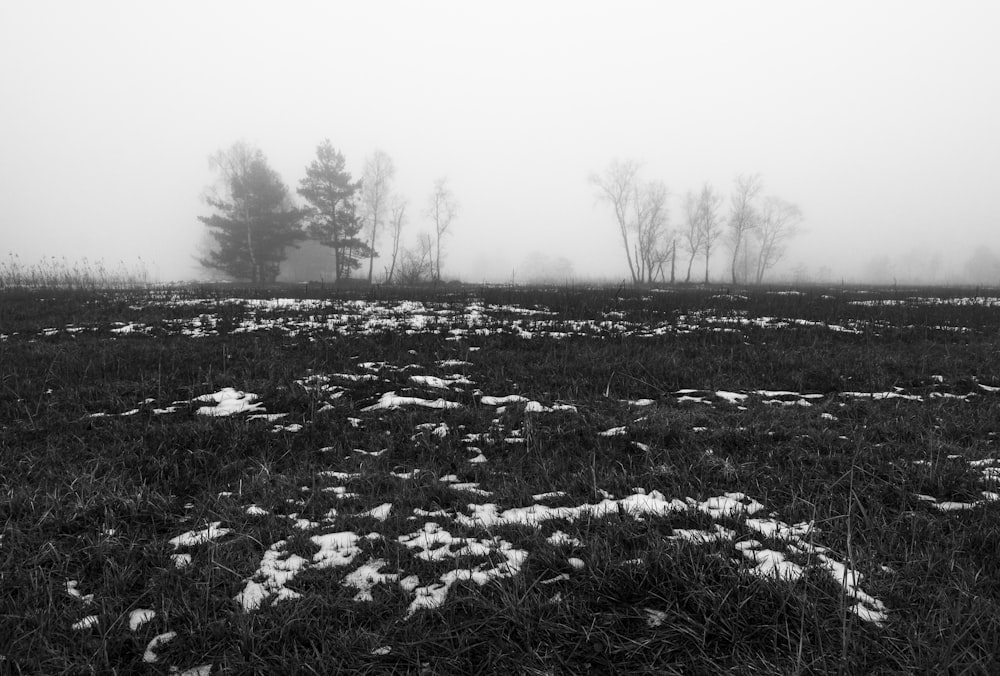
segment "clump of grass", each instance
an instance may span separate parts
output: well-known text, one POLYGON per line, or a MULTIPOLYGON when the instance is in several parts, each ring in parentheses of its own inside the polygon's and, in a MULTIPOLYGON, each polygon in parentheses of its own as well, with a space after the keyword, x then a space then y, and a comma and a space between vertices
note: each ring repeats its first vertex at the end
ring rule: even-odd
POLYGON ((110 266, 101 259, 94 261, 88 259, 70 260, 65 257, 57 258, 53 256, 29 263, 23 262, 17 254, 9 254, 6 260, 0 260, 0 291, 9 290, 116 290, 146 287, 150 282, 147 266, 141 257, 131 264, 121 260, 110 266))

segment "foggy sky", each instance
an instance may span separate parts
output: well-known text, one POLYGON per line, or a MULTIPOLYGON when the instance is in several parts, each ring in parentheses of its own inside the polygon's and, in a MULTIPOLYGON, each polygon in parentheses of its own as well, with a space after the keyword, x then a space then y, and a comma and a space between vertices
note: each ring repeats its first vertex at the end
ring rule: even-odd
POLYGON ((938 252, 957 265, 982 243, 1000 253, 1000 40, 1000 5, 992 2, 519 2, 3 2, 0 9, 0 257, 11 251, 30 261, 48 255, 132 261, 141 256, 159 280, 184 280, 205 274, 192 260, 206 229, 196 218, 211 212, 200 198, 214 179, 206 157, 240 139, 258 145, 293 193, 320 141, 329 137, 357 178, 369 153, 382 148, 397 164, 396 189, 411 201, 405 243, 432 226, 421 213, 436 177, 447 176, 460 206, 443 264, 444 278, 506 280, 532 251, 569 258, 578 274, 620 279, 629 274, 611 211, 598 203, 586 177, 616 158, 641 160, 645 178, 664 180, 672 192, 672 221, 681 221, 680 198, 707 180, 726 192, 738 173, 761 172, 766 190, 802 207, 805 231, 790 248, 786 270, 798 263, 851 277, 868 258, 894 250, 938 252))

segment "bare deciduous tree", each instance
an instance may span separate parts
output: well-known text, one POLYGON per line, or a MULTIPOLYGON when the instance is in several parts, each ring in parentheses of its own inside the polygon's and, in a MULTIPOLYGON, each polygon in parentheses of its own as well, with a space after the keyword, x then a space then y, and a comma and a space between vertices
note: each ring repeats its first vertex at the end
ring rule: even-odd
POLYGON ((598 190, 598 199, 609 202, 613 208, 626 254, 633 283, 639 283, 636 267, 632 257, 632 249, 629 239, 630 224, 629 219, 629 211, 635 190, 640 166, 635 160, 620 161, 616 159, 612 161, 602 176, 593 172, 588 179, 598 190))
POLYGON ((699 223, 702 232, 701 234, 702 248, 705 260, 704 283, 709 283, 709 272, 710 258, 715 244, 722 233, 719 212, 723 199, 722 195, 715 191, 710 184, 705 183, 698 198, 699 223))
POLYGON ((668 228, 669 216, 667 202, 669 192, 661 181, 642 182, 638 174, 640 165, 633 160, 623 161, 614 160, 602 175, 591 174, 588 181, 597 188, 599 199, 607 202, 612 206, 624 247, 632 281, 636 284, 652 282, 657 275, 663 276, 663 264, 675 255, 676 249, 668 228))
POLYGON ((364 219, 367 223, 369 242, 369 259, 368 282, 372 283, 374 259, 376 255, 375 246, 378 234, 390 196, 391 182, 395 172, 395 166, 390 156, 382 150, 377 150, 366 160, 361 185, 361 201, 364 219))
POLYGON ((401 235, 405 221, 405 213, 407 202, 402 198, 398 196, 393 198, 390 208, 390 225, 392 237, 392 247, 391 262, 386 274, 386 283, 390 284, 392 283, 398 259, 401 235))
POLYGON ((741 254, 745 254, 745 249, 749 236, 759 225, 759 214, 755 204, 756 200, 762 189, 762 180, 758 173, 751 175, 741 175, 736 178, 734 190, 730 198, 731 208, 728 226, 728 243, 732 253, 731 266, 732 284, 738 283, 737 269, 741 254))
POLYGON ((636 266, 635 273, 639 283, 652 282, 658 272, 663 276, 662 266, 673 253, 673 243, 668 241, 668 217, 667 200, 669 193, 665 185, 659 181, 652 181, 633 189, 633 201, 635 217, 634 226, 636 231, 634 256, 633 260, 636 266))
POLYGON ((759 210, 758 224, 755 233, 757 244, 757 258, 755 274, 756 284, 762 283, 765 273, 781 260, 785 252, 785 242, 797 233, 798 226, 802 219, 801 210, 795 205, 773 196, 768 196, 759 210))
POLYGON ((432 236, 426 232, 420 232, 413 248, 405 247, 401 253, 398 274, 398 279, 401 284, 416 284, 432 278, 434 273, 433 262, 434 242, 432 236))
POLYGON ((705 232, 701 222, 702 216, 700 199, 692 192, 688 191, 685 196, 683 205, 684 215, 684 228, 681 233, 681 243, 685 252, 689 254, 685 283, 690 283, 692 267, 696 256, 703 250, 705 232))
POLYGON ((441 276, 442 239, 449 229, 452 222, 457 215, 458 205, 447 183, 447 178, 440 178, 436 180, 434 190, 429 197, 426 215, 434 222, 434 245, 433 268, 433 280, 439 283, 441 276))

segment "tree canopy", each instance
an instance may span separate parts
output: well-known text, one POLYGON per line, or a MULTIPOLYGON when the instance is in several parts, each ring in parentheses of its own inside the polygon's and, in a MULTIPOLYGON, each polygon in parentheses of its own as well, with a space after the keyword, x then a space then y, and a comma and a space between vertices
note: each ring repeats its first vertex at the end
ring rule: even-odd
POLYGON ((220 150, 210 158, 210 165, 219 175, 219 185, 205 200, 217 213, 198 217, 209 229, 216 247, 200 260, 202 265, 219 270, 235 278, 248 280, 255 284, 270 283, 276 280, 287 248, 304 237, 300 225, 304 213, 291 203, 288 190, 278 175, 268 164, 262 151, 244 142, 237 142, 228 149, 220 150))
POLYGON ((344 155, 335 149, 329 140, 325 140, 317 149, 317 156, 306 169, 306 175, 301 181, 297 192, 310 204, 307 218, 309 235, 333 250, 336 281, 348 277, 352 270, 359 268, 363 259, 370 255, 370 246, 358 237, 362 224, 357 215, 355 195, 361 184, 352 180, 351 174, 347 171, 344 155))

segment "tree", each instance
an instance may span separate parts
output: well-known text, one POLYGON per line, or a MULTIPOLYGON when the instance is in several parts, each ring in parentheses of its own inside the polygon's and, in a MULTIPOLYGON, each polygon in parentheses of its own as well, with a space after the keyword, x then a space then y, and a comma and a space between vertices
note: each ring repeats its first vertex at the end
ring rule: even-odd
POLYGON ((287 248, 303 238, 301 222, 305 212, 293 206, 287 188, 275 171, 270 168, 262 151, 245 142, 241 141, 210 156, 210 167, 219 174, 219 184, 205 200, 217 213, 199 218, 210 230, 215 246, 200 262, 205 266, 219 270, 232 277, 249 280, 255 284, 275 282, 287 248))
MULTIPOLYGON (((633 259, 636 265, 635 273, 639 283, 652 282, 658 272, 663 279, 662 267, 668 258, 672 257, 675 250, 673 242, 669 241, 667 200, 669 193, 665 185, 659 181, 651 181, 633 189, 635 248, 633 259)), ((670 280, 673 281, 673 271, 670 280)))
POLYGON ((369 246, 357 237, 362 225, 356 214, 355 195, 361 183, 352 181, 350 173, 346 171, 344 155, 333 148, 330 140, 325 140, 317 149, 317 156, 306 169, 306 176, 300 182, 298 192, 311 206, 308 216, 308 234, 333 250, 335 275, 337 281, 350 276, 350 271, 360 267, 362 259, 369 254, 369 246))
POLYGON ((633 160, 623 161, 613 160, 603 175, 591 174, 589 180, 597 189, 599 199, 610 204, 614 212, 633 284, 651 283, 658 274, 663 277, 662 265, 676 253, 668 226, 669 216, 667 206, 668 190, 661 181, 643 182, 639 176, 640 165, 633 160))
POLYGON ((699 196, 698 202, 699 222, 701 233, 702 248, 705 259, 704 281, 706 285, 709 281, 709 273, 710 257, 716 242, 722 234, 722 230, 719 217, 719 212, 723 199, 722 195, 716 192, 709 184, 705 183, 699 196))
POLYGON ((433 276, 434 272, 433 262, 434 240, 428 232, 422 232, 418 235, 416 245, 412 248, 404 248, 401 254, 398 273, 398 279, 401 284, 415 284, 425 281, 433 276))
POLYGON ((632 249, 629 239, 629 232, 631 228, 629 218, 629 209, 634 193, 640 167, 639 163, 633 160, 620 161, 616 159, 612 161, 602 176, 592 172, 589 178, 590 183, 598 189, 598 199, 608 202, 612 206, 624 247, 633 284, 640 282, 637 270, 632 258, 632 249))
POLYGON ((736 178, 734 191, 730 198, 731 208, 728 226, 728 243, 732 253, 731 268, 732 283, 736 284, 738 280, 737 270, 741 255, 746 259, 746 246, 749 235, 759 226, 759 214, 756 207, 755 202, 762 189, 762 180, 758 173, 753 175, 741 175, 736 178))
POLYGON ((394 197, 390 207, 390 219, 392 238, 392 247, 391 262, 386 274, 386 283, 391 284, 393 280, 398 258, 402 230, 405 222, 405 214, 407 203, 402 197, 394 197))
POLYGON ((380 226, 390 198, 391 182, 395 172, 394 164, 390 156, 381 150, 377 150, 366 161, 361 184, 361 200, 364 216, 368 229, 368 250, 369 259, 368 282, 372 282, 374 259, 376 255, 375 246, 380 226))
POLYGON ((705 231, 701 224, 702 214, 700 207, 700 201, 693 192, 688 191, 685 196, 683 205, 684 213, 684 229, 681 233, 681 242, 684 249, 689 255, 685 283, 690 283, 692 267, 696 256, 703 250, 705 231))
POLYGON ((457 214, 458 205, 451 191, 448 187, 446 178, 438 178, 435 183, 434 190, 429 197, 426 215, 434 222, 434 251, 432 269, 433 281, 440 282, 441 276, 442 238, 448 231, 453 220, 457 214))
POLYGON ((773 196, 767 196, 759 212, 758 225, 755 232, 758 247, 755 280, 757 284, 762 284, 765 273, 781 260, 785 252, 785 242, 796 234, 802 218, 801 210, 795 205, 773 196))

